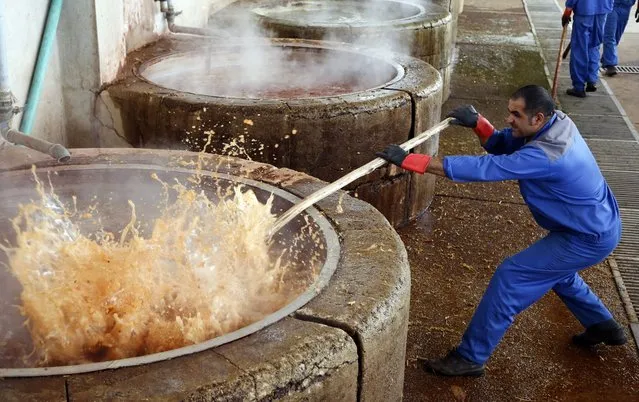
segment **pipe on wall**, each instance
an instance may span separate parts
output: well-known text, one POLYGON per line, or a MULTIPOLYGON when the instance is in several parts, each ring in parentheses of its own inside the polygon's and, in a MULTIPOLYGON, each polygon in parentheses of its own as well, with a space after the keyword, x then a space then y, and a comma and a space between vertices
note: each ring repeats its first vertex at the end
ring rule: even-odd
MULTIPOLYGON (((14 100, 10 88, 9 82, 8 55, 5 40, 5 33, 4 29, 7 25, 4 13, 5 9, 5 4, 4 0, 0 0, 0 147, 4 148, 5 140, 16 145, 22 145, 40 152, 48 154, 60 162, 67 162, 70 158, 70 153, 66 148, 59 144, 55 144, 28 135, 19 131, 10 128, 11 121, 17 110, 14 106, 14 100)), ((51 6, 58 0, 53 0, 51 6)), ((48 53, 44 59, 48 60, 48 53)), ((59 9, 57 18, 59 19, 59 9)), ((55 24, 57 27, 57 20, 55 24)), ((38 58, 40 61, 40 54, 38 58)))
POLYGON ((176 25, 175 22, 175 17, 181 14, 181 11, 176 11, 172 0, 154 0, 160 2, 160 10, 165 16, 168 28, 171 33, 196 35, 216 38, 220 39, 229 37, 225 35, 223 31, 205 28, 199 28, 176 25))
POLYGON ((34 122, 38 103, 41 95, 42 89, 50 54, 54 43, 61 12, 63 0, 51 0, 49 7, 46 21, 31 82, 20 126, 20 131, 30 135, 34 122))
POLYGON ((56 144, 30 136, 13 129, 9 129, 5 135, 7 141, 17 145, 22 145, 34 150, 50 155, 59 162, 65 162, 69 160, 71 156, 69 151, 63 146, 59 144, 56 144))

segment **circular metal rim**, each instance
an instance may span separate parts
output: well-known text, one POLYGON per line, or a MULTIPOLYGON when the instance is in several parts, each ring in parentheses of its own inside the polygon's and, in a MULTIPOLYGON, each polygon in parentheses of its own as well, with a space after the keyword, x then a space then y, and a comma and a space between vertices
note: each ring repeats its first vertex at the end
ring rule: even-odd
MULTIPOLYGON (((96 363, 88 363, 76 365, 35 368, 0 368, 0 378, 19 377, 34 377, 77 374, 110 369, 135 366, 158 362, 188 355, 213 348, 249 335, 263 328, 276 322, 298 310, 315 297, 328 283, 336 269, 340 253, 340 245, 338 236, 328 219, 314 207, 309 207, 304 212, 311 216, 320 228, 326 240, 327 255, 322 268, 316 280, 300 295, 290 303, 260 320, 234 331, 201 343, 158 353, 142 356, 96 363)), ((285 190, 263 182, 222 173, 207 171, 201 171, 202 176, 229 180, 260 188, 270 192, 293 203, 299 202, 301 199, 285 190)), ((114 165, 102 164, 78 165, 53 166, 38 168, 42 170, 93 170, 116 169, 163 170, 160 166, 137 164, 114 165)), ((192 174, 195 170, 177 167, 164 170, 192 174)), ((1 173, 5 175, 23 175, 27 170, 22 169, 1 173)))
POLYGON ((423 1, 417 0, 387 0, 389 1, 407 4, 414 6, 419 7, 421 12, 412 16, 400 19, 382 21, 374 23, 354 23, 350 24, 346 23, 307 23, 291 19, 274 17, 261 14, 251 10, 255 17, 263 21, 299 28, 330 29, 348 28, 352 30, 387 29, 413 29, 416 27, 434 28, 452 21, 453 19, 451 12, 444 7, 435 4, 429 3, 429 7, 438 8, 437 18, 425 19, 424 16, 428 14, 425 7, 422 5, 423 1))
MULTIPOLYGON (((188 94, 206 99, 222 99, 262 102, 305 101, 310 101, 316 99, 322 99, 339 98, 351 95, 356 95, 385 88, 397 82, 405 77, 405 70, 403 66, 397 62, 390 59, 387 55, 370 48, 366 53, 362 52, 362 48, 356 47, 346 43, 325 41, 314 41, 318 43, 309 43, 305 40, 304 42, 297 40, 287 42, 279 38, 275 38, 260 46, 270 46, 293 47, 323 49, 346 52, 377 60, 383 61, 395 69, 396 73, 392 79, 380 85, 364 89, 360 91, 347 92, 342 94, 334 95, 306 97, 284 98, 252 98, 237 96, 229 96, 211 95, 181 90, 164 86, 146 77, 144 71, 150 66, 170 58, 191 55, 189 54, 201 55, 201 51, 184 51, 172 52, 151 58, 140 65, 135 72, 136 76, 148 84, 170 91, 181 93, 188 94)), ((234 46, 226 43, 226 45, 217 45, 216 48, 226 48, 234 46)))
MULTIPOLYGON (((310 27, 326 27, 328 28, 344 26, 361 27, 372 27, 383 26, 395 23, 413 21, 421 17, 425 14, 425 8, 420 4, 411 1, 395 0, 384 0, 390 3, 403 3, 417 8, 418 12, 410 16, 406 17, 375 22, 365 23, 367 22, 355 23, 332 23, 326 22, 316 23, 301 21, 296 21, 292 19, 279 17, 274 17, 271 15, 261 13, 255 10, 265 9, 270 7, 256 7, 251 9, 251 12, 266 20, 284 22, 294 25, 310 27)), ((357 1, 349 0, 340 2, 349 3, 357 3, 357 1)), ((312 2, 312 0, 306 0, 305 2, 312 2)), ((319 3, 326 3, 324 2, 316 1, 319 3)))

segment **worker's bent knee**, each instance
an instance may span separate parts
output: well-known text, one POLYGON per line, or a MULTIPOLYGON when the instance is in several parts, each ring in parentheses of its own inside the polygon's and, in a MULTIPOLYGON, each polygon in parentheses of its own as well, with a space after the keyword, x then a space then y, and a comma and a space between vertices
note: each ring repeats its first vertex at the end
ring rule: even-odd
POLYGON ((494 275, 506 276, 510 276, 522 271, 522 267, 516 263, 513 257, 509 257, 502 261, 502 262, 497 268, 494 275))

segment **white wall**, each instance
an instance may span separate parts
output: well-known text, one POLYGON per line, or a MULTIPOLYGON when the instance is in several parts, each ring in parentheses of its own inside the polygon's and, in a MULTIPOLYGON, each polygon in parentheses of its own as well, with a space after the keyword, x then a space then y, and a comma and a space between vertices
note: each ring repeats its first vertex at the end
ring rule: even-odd
MULTIPOLYGON (((117 136, 112 126, 94 116, 98 113, 103 101, 95 99, 100 87, 115 79, 127 53, 155 40, 166 31, 166 23, 159 9, 161 3, 151 0, 65 0, 54 46, 49 62, 32 134, 37 137, 75 147, 114 146, 127 146, 117 136)), ((4 13, 7 24, 5 28, 11 88, 19 105, 24 105, 32 74, 49 5, 49 0, 0 0, 0 12, 4 13)), ((176 24, 197 27, 206 26, 210 11, 228 5, 233 0, 174 0, 175 9, 184 12, 176 18, 176 24)), ((17 127, 21 116, 17 116, 13 125, 17 127)))

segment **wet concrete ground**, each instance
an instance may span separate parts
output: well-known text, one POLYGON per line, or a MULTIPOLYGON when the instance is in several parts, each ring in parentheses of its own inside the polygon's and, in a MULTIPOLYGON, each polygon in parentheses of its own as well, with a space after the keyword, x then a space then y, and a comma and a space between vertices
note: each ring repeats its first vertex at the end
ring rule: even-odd
MULTIPOLYGON (((457 344, 496 266, 506 257, 526 247, 545 233, 534 222, 520 196, 515 182, 477 184, 456 184, 444 179, 438 179, 435 199, 429 213, 412 225, 399 231, 408 251, 412 275, 411 306, 404 391, 406 401, 436 400, 506 401, 569 400, 589 401, 612 400, 636 400, 639 393, 639 358, 633 342, 621 347, 583 350, 569 344, 571 336, 584 330, 555 294, 549 294, 518 317, 489 361, 486 375, 480 378, 442 378, 423 372, 416 359, 440 357, 457 344)), ((532 83, 548 86, 541 59, 529 26, 523 4, 516 0, 467 1, 460 21, 458 46, 459 56, 453 79, 452 97, 444 106, 444 113, 460 104, 471 103, 497 126, 503 126, 508 96, 519 86, 532 83)), ((608 263, 604 262, 583 272, 583 276, 620 322, 628 324, 608 263)), ((440 155, 484 153, 469 129, 454 128, 446 131, 440 138, 440 155)))

